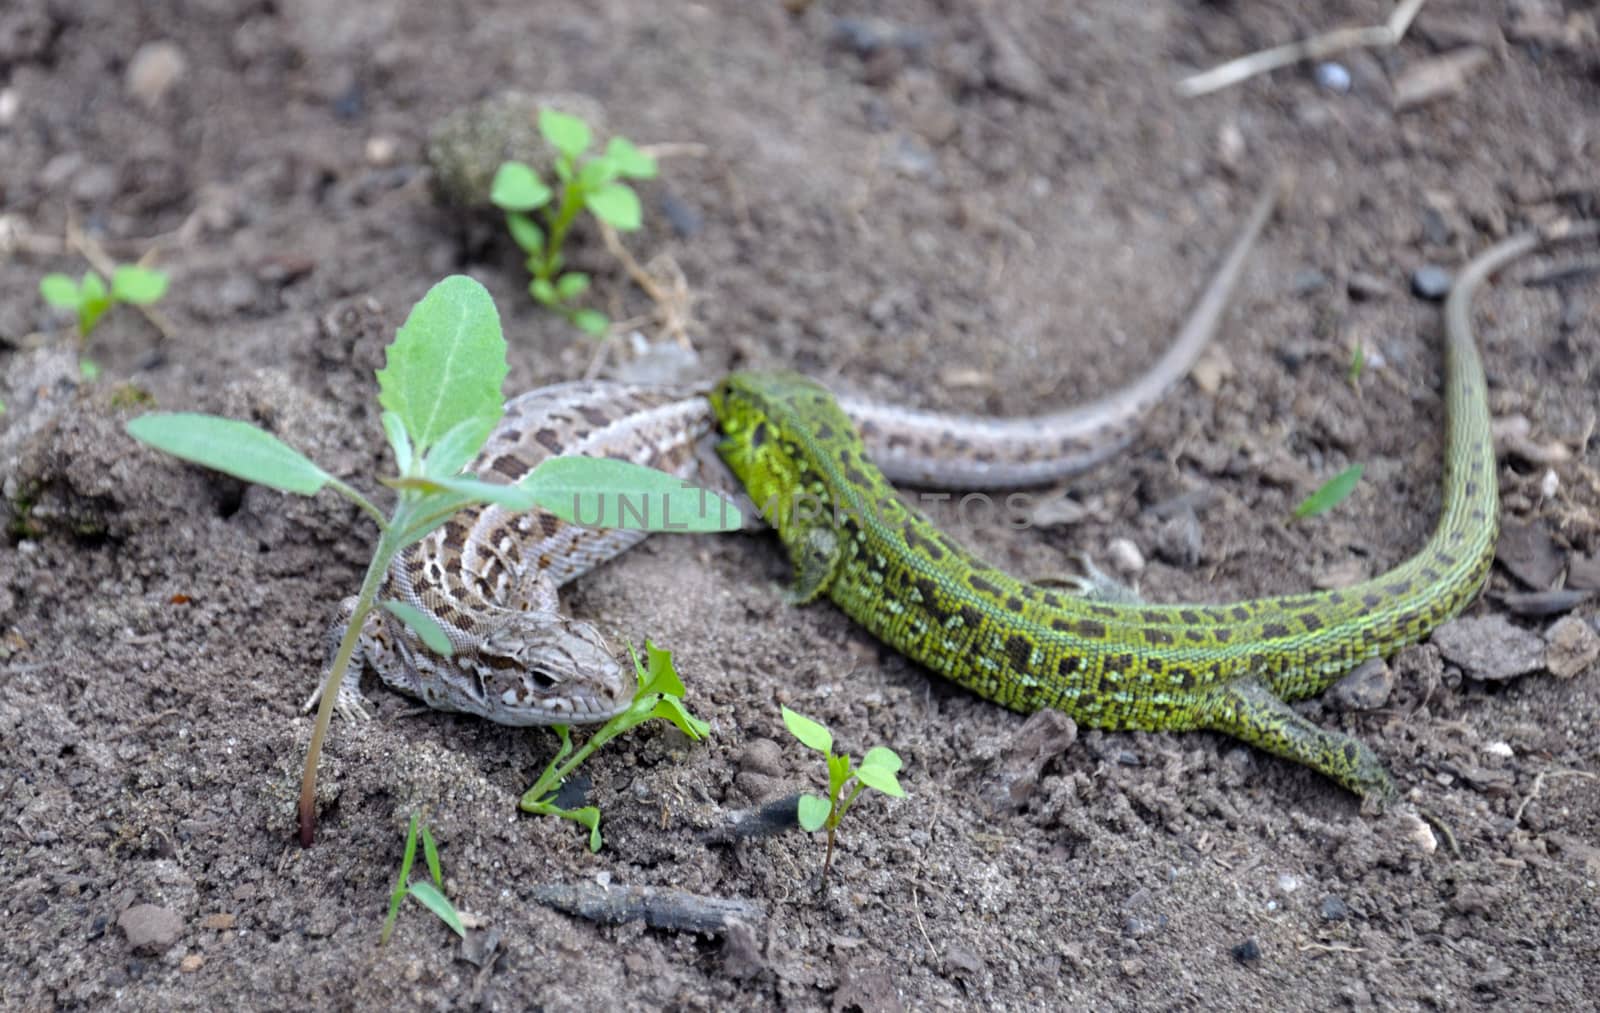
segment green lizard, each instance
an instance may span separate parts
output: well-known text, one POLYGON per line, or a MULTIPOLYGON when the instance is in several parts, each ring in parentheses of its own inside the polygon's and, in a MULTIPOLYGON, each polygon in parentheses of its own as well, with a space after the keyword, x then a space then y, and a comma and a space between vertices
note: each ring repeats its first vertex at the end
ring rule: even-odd
POLYGON ((802 604, 824 594, 888 645, 976 693, 1020 712, 1056 707, 1088 725, 1109 729, 1216 730, 1316 770, 1379 804, 1396 794, 1391 778, 1372 749, 1349 735, 1321 729, 1289 708, 1284 702, 1316 694, 1363 661, 1416 642, 1475 598, 1491 567, 1498 525, 1497 477, 1484 375, 1468 315, 1473 291, 1493 270, 1537 245, 1537 237, 1523 235, 1488 250, 1464 269, 1447 302, 1444 392, 1447 415, 1442 518, 1423 550, 1385 574, 1349 588, 1216 605, 1128 604, 1071 595, 1019 581, 979 560, 898 499, 830 394, 812 381, 793 373, 739 373, 724 380, 711 399, 725 436, 718 450, 779 534, 797 571, 794 598, 802 604))

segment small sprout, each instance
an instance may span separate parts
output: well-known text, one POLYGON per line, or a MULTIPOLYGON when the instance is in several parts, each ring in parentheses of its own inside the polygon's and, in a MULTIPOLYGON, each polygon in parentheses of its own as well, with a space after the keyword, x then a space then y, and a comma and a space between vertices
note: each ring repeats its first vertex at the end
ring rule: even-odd
MULTIPOLYGON (((362 494, 271 434, 241 421, 187 413, 151 413, 129 421, 126 429, 135 439, 180 458, 283 491, 308 496, 330 488, 354 502, 379 526, 378 542, 324 685, 305 765, 300 802, 300 840, 308 847, 313 837, 316 769, 339 687, 353 659, 362 627, 395 556, 466 507, 492 502, 520 512, 538 506, 569 522, 655 530, 709 531, 738 529, 742 522, 738 509, 722 498, 655 470, 614 460, 552 457, 515 485, 493 484, 464 471, 504 415, 501 386, 508 370, 498 314, 485 288, 468 277, 452 276, 435 285, 414 308, 388 348, 385 368, 377 372, 382 425, 394 455, 397 475, 376 479, 397 494, 388 517, 362 494)), ((430 647, 447 654, 450 645, 433 619, 401 602, 386 601, 380 605, 414 629, 430 647)))
POLYGON ((1351 358, 1347 370, 1347 379, 1352 387, 1358 387, 1360 377, 1364 368, 1365 362, 1364 345, 1358 341, 1353 344, 1351 358))
POLYGON ((1349 467, 1326 482, 1294 509, 1293 516, 1297 519, 1304 519, 1318 515, 1332 508, 1349 496, 1359 482, 1363 472, 1363 465, 1357 464, 1349 467))
POLYGON ((380 945, 386 944, 393 930, 401 904, 409 894, 430 910, 459 936, 465 938, 466 931, 463 921, 443 891, 442 869, 434 839, 419 813, 412 813, 400 870, 380 936, 380 945), (408 882, 414 861, 419 832, 431 881, 408 882))
POLYGON ((582 119, 547 107, 539 109, 538 128, 545 139, 558 153, 552 166, 557 186, 551 188, 533 167, 513 160, 501 164, 491 185, 491 201, 506 213, 507 227, 515 243, 527 255, 526 266, 531 276, 528 292, 534 300, 560 314, 581 331, 598 337, 605 334, 611 322, 601 310, 577 307, 576 303, 589 289, 589 277, 579 272, 562 273, 564 240, 578 216, 586 209, 597 219, 621 231, 634 231, 642 225, 642 207, 637 194, 625 179, 653 179, 658 172, 656 160, 624 137, 611 137, 603 153, 584 158, 592 143, 591 130, 582 119), (537 212, 543 224, 532 217, 537 212))
POLYGON ((135 265, 121 265, 114 269, 110 286, 93 270, 87 271, 79 283, 64 274, 50 274, 41 279, 39 289, 41 295, 50 306, 74 311, 77 315, 80 340, 87 337, 105 314, 118 303, 147 306, 157 302, 167 291, 168 278, 164 273, 135 265))
POLYGON ((784 706, 781 711, 784 724, 802 744, 824 755, 829 775, 828 798, 804 793, 797 803, 797 818, 802 828, 808 832, 827 830, 827 845, 822 880, 824 887, 830 871, 837 826, 863 790, 868 787, 892 797, 906 797, 897 775, 902 766, 902 760, 893 750, 880 746, 868 750, 857 767, 852 768, 848 754, 837 755, 832 752, 834 736, 825 726, 784 706), (847 797, 842 793, 852 777, 857 781, 847 797))
POLYGON ((580 764, 608 741, 638 725, 653 719, 665 720, 675 725, 691 740, 698 741, 709 735, 710 725, 689 713, 682 703, 685 687, 674 669, 671 652, 657 648, 646 641, 647 664, 642 664, 630 646, 637 682, 637 689, 629 708, 602 726, 580 747, 574 751, 567 726, 552 726, 560 739, 560 746, 555 757, 534 785, 521 798, 519 808, 528 813, 556 816, 576 821, 589 829, 590 852, 598 852, 603 843, 599 828, 600 810, 592 805, 570 810, 554 805, 555 793, 580 764))

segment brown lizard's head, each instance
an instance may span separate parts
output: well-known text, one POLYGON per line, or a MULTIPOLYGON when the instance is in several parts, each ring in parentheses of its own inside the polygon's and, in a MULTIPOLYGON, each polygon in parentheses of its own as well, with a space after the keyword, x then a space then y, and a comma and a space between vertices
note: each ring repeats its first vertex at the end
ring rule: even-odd
POLYGON ((600 723, 610 719, 630 706, 634 680, 625 672, 598 631, 590 625, 550 613, 512 612, 487 632, 475 650, 461 652, 453 659, 460 668, 473 675, 481 714, 498 723, 517 726, 600 723))

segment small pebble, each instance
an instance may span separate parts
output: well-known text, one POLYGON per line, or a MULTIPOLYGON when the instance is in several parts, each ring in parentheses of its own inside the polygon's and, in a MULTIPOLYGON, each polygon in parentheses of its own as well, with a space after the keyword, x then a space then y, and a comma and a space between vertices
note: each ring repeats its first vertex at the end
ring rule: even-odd
POLYGON ((1259 961, 1262 955, 1261 949, 1257 941, 1252 937, 1232 947, 1231 954, 1236 961, 1242 964, 1247 964, 1259 961))
POLYGON ((200 969, 205 964, 205 959, 201 954, 187 954, 180 962, 179 970, 184 973, 192 973, 200 969))
POLYGON ((675 235, 682 239, 690 239, 699 234, 703 227, 703 217, 697 209, 669 191, 663 194, 660 200, 660 207, 675 235))
POLYGON ((153 955, 163 952, 177 941, 183 930, 183 918, 169 909, 148 903, 133 905, 120 915, 117 922, 119 928, 124 932, 129 946, 133 951, 153 955))
POLYGON ((1423 853, 1430 855, 1436 852, 1438 847, 1437 838, 1427 823, 1417 815, 1407 813, 1400 818, 1400 822, 1404 828, 1403 836, 1414 845, 1423 853))
POLYGON ((1315 67, 1314 76, 1318 85, 1327 90, 1342 94, 1350 90, 1352 83, 1351 75, 1348 69, 1338 62, 1322 62, 1315 67))
POLYGON ((364 148, 364 158, 368 165, 377 168, 384 168, 394 165, 398 154, 399 144, 394 137, 387 135, 375 135, 367 139, 364 148))
POLYGON ((1560 678, 1570 678, 1580 673, 1600 658, 1600 637, 1589 624, 1577 617, 1568 615, 1555 622, 1546 633, 1545 667, 1554 675, 1560 678))
POLYGON ((1443 268, 1433 265, 1424 265, 1416 270, 1412 275, 1410 283, 1411 290, 1414 295, 1432 301, 1442 301, 1448 294, 1453 282, 1451 274, 1443 268))
POLYGON ((1507 743, 1503 741, 1495 741, 1485 745, 1482 750, 1485 754, 1504 759, 1509 759, 1515 757, 1514 749, 1507 743))
POLYGON ((137 50, 128 65, 125 74, 125 87, 129 94, 147 108, 156 108, 186 73, 187 61, 182 50, 174 42, 162 40, 145 43, 137 50))
POLYGON ((1558 474, 1552 469, 1547 469, 1541 480, 1540 491, 1543 498, 1548 499, 1554 498, 1560 490, 1560 480, 1558 474))
POLYGON ((1322 899, 1320 909, 1321 917, 1326 921, 1334 922, 1348 919, 1350 912, 1348 906, 1338 895, 1329 894, 1322 899))
POLYGON ((1351 298, 1360 301, 1368 301, 1386 297, 1392 292, 1391 286, 1382 278, 1366 272, 1353 272, 1346 281, 1347 292, 1351 298))
POLYGON ((1568 588, 1548 591, 1512 592, 1499 595, 1498 599, 1512 614, 1526 618, 1547 618, 1568 612, 1591 597, 1591 591, 1568 588))
POLYGON ((1325 273, 1315 268, 1302 268, 1294 273, 1291 280, 1291 291, 1298 296, 1308 295, 1318 291, 1327 286, 1329 279, 1325 273))
POLYGON ((17 90, 12 87, 0 88, 0 129, 10 127, 15 121, 20 109, 20 100, 17 90))
POLYGON ((1342 711, 1368 711, 1378 709, 1387 703, 1395 682, 1394 674, 1382 658, 1373 658, 1363 663, 1341 679, 1327 693, 1328 701, 1342 711))
POLYGON ((1146 565, 1145 559, 1137 544, 1124 536, 1111 540, 1107 547, 1107 553, 1111 566, 1117 571, 1124 574, 1135 575, 1142 573, 1146 565))

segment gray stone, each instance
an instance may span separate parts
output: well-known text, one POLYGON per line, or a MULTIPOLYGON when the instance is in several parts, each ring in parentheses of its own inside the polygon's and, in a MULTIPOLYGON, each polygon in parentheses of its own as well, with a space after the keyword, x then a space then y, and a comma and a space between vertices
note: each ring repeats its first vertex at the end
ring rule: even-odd
POLYGON ((168 949, 178 940, 184 927, 182 917, 169 909, 148 903, 134 905, 122 913, 118 920, 118 926, 124 933, 131 950, 148 955, 157 955, 168 949))
POLYGON ((1545 644, 1538 636, 1514 625, 1502 616, 1456 619, 1436 629, 1432 636, 1432 642, 1446 659, 1460 667, 1472 678, 1488 681, 1503 681, 1538 670, 1544 665, 1545 644))

